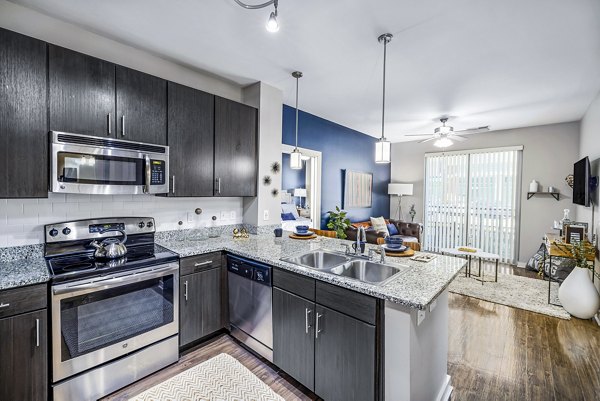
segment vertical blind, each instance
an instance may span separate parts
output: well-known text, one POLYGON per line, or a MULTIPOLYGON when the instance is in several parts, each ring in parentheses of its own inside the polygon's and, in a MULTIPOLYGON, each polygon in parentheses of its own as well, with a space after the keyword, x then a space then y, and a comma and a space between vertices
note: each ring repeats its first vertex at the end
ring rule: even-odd
POLYGON ((440 249, 467 245, 500 255, 501 261, 511 263, 517 260, 519 198, 521 155, 521 149, 506 149, 427 154, 425 170, 425 206, 424 249, 436 252, 440 249))

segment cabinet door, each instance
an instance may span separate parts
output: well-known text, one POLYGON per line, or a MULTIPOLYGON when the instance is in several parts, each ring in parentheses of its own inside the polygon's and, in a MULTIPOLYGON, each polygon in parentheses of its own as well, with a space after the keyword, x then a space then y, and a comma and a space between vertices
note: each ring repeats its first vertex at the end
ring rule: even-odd
POLYGON ((204 336, 211 334, 223 328, 222 315, 221 282, 221 268, 211 269, 200 273, 201 283, 202 304, 201 308, 202 312, 202 330, 201 335, 204 336))
POLYGON ((117 124, 117 138, 132 141, 166 145, 167 139, 167 82, 163 79, 124 67, 116 66, 116 80, 117 124))
POLYGON ((309 301, 281 289, 273 287, 273 363, 309 389, 313 390, 315 377, 314 330, 315 303, 309 301))
POLYGON ((215 172, 215 196, 256 196, 257 178, 257 109, 226 99, 215 97, 215 172))
POLYGON ((180 277, 180 347, 193 342, 222 328, 221 311, 221 268, 216 268, 180 277))
POLYGON ((47 330, 47 310, 42 310, 6 318, 0 320, 0 400, 5 401, 14 400, 47 401, 48 371, 47 339, 45 334, 47 330))
POLYGON ((115 137, 115 64, 57 46, 49 45, 49 90, 50 130, 105 137, 115 137))
POLYGON ((0 28, 0 198, 10 198, 47 197, 48 192, 47 173, 48 163, 47 159, 48 151, 46 89, 46 43, 0 28))
POLYGON ((328 401, 365 401, 374 400, 375 394, 375 327, 363 322, 317 304, 315 343, 315 394, 328 401))
POLYGON ((168 196, 179 196, 183 197, 196 196, 213 196, 214 124, 214 95, 181 85, 168 82, 168 127, 167 134, 170 156, 171 190, 168 196))

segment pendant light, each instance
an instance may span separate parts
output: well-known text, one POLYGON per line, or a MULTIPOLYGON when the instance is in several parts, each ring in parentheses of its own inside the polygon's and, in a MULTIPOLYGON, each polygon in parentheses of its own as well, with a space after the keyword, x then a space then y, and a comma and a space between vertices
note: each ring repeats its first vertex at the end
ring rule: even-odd
POLYGON ((246 9, 252 10, 264 8, 273 5, 274 7, 274 11, 270 13, 270 15, 265 26, 267 31, 274 33, 279 31, 279 24, 277 20, 278 14, 278 0, 269 0, 263 3, 259 4, 251 5, 252 4, 247 4, 240 0, 234 0, 237 4, 246 9))
POLYGON ((291 154, 290 161, 290 168, 297 170, 302 169, 302 155, 298 148, 298 87, 299 79, 303 76, 302 72, 294 71, 292 75, 296 80, 296 104, 295 127, 295 147, 291 154))
POLYGON ((375 162, 383 164, 384 163, 391 163, 391 142, 386 139, 384 135, 385 119, 385 95, 386 73, 386 53, 387 45, 391 40, 393 36, 389 33, 379 35, 378 39, 379 43, 383 43, 384 47, 383 70, 383 90, 382 113, 382 123, 381 136, 375 144, 375 162))

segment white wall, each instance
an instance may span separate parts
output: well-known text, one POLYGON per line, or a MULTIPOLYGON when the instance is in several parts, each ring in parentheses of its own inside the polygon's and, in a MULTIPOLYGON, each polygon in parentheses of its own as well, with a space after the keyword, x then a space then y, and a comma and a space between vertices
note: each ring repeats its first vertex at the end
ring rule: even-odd
POLYGON ((253 106, 259 108, 259 136, 258 151, 259 155, 257 193, 257 198, 244 198, 244 222, 258 226, 281 224, 281 205, 280 196, 272 196, 271 191, 275 189, 281 190, 281 170, 277 175, 271 172, 272 163, 278 161, 281 165, 282 157, 281 149, 282 143, 282 123, 283 103, 281 90, 260 82, 243 89, 243 98, 244 102, 253 106), (271 185, 263 185, 264 176, 271 176, 271 185), (269 214, 268 219, 263 218, 266 210, 269 214))
MULTIPOLYGON (((600 92, 586 112, 581 122, 579 156, 581 158, 588 156, 591 162, 592 168, 592 175, 600 177, 600 92)), ((578 205, 576 214, 577 220, 594 224, 596 236, 600 235, 600 220, 598 217, 599 207, 595 206, 595 214, 594 221, 592 221, 592 207, 586 208, 578 205)), ((594 204, 599 206, 600 202, 600 189, 597 189, 594 195, 594 204)), ((596 260, 596 271, 598 272, 600 268, 600 260, 596 260)), ((596 278, 595 283, 600 292, 600 279, 596 278)))
MULTIPOLYGON (((574 209, 569 188, 563 179, 572 172, 573 163, 579 158, 579 122, 572 122, 499 131, 481 134, 469 135, 468 141, 456 144, 448 150, 461 150, 519 145, 524 145, 523 156, 519 257, 519 262, 525 262, 537 250, 545 233, 551 230, 553 220, 562 218, 564 208, 574 209), (527 200, 526 194, 531 179, 536 179, 543 187, 554 186, 562 192, 560 203, 549 197, 537 197, 527 200)), ((407 213, 410 205, 414 203, 417 211, 415 222, 422 222, 423 202, 424 153, 440 151, 430 142, 421 144, 413 143, 395 143, 392 147, 392 155, 391 178, 392 182, 414 183, 414 197, 403 197, 403 214, 407 213)), ((395 214, 397 203, 393 197, 390 207, 391 214, 395 214)))

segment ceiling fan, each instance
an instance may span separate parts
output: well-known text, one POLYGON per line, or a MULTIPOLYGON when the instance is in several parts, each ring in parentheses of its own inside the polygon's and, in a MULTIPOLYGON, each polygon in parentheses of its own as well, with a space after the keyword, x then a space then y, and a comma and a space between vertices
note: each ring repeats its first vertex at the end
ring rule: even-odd
POLYGON ((463 136, 464 135, 474 134, 489 131, 489 126, 485 126, 455 131, 453 127, 445 125, 449 118, 445 117, 440 119, 442 126, 435 128, 433 134, 409 134, 405 136, 431 136, 417 143, 423 143, 435 140, 434 146, 442 148, 448 147, 452 145, 454 140, 463 142, 468 139, 463 136))

